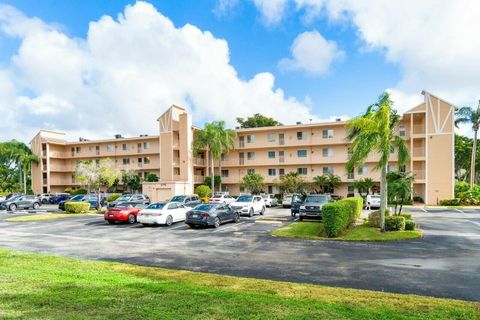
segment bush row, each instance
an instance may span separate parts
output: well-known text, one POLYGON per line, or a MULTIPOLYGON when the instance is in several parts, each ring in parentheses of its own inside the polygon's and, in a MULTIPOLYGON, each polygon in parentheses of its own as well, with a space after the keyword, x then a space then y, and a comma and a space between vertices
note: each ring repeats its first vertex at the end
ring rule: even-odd
MULTIPOLYGON (((412 213, 402 213, 399 215, 395 215, 391 216, 388 208, 385 213, 385 227, 386 231, 414 230, 416 227, 416 223, 412 219, 412 213)), ((380 210, 377 210, 370 213, 368 217, 368 220, 367 224, 372 227, 380 227, 380 210)))
POLYGON ((89 211, 90 207, 90 203, 86 202, 66 202, 65 205, 65 209, 66 213, 85 213, 89 211))
POLYGON ((333 203, 329 203, 323 206, 322 211, 322 219, 324 223, 325 231, 328 237, 337 237, 340 233, 346 229, 359 218, 362 211, 363 201, 362 197, 354 197, 341 200, 333 203))
POLYGON ((111 202, 116 200, 123 194, 119 193, 115 193, 111 194, 107 199, 107 202, 111 202))
POLYGON ((452 199, 446 199, 440 200, 440 205, 445 206, 458 206, 462 204, 462 199, 458 198, 454 198, 452 199))

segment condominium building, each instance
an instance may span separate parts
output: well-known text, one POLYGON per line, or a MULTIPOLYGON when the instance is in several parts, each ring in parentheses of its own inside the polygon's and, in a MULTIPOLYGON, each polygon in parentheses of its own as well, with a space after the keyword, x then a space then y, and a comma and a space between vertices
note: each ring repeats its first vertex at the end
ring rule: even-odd
MULTIPOLYGON (((66 142, 63 133, 41 130, 31 142, 33 152, 41 158, 40 163, 32 168, 33 192, 62 191, 67 187, 77 187, 73 174, 77 160, 94 160, 110 157, 115 166, 122 170, 135 172, 143 178, 149 172, 159 175, 159 182, 143 182, 143 191, 155 200, 163 200, 175 194, 193 193, 194 187, 202 183, 209 172, 207 151, 193 156, 192 143, 195 129, 191 117, 184 108, 174 105, 158 118, 159 135, 124 138, 120 136, 107 140, 66 142)), ((278 184, 283 176, 289 172, 298 172, 309 183, 316 176, 332 173, 341 177, 342 183, 334 192, 339 195, 344 196, 358 192, 353 187, 353 182, 358 179, 371 178, 378 183, 381 174, 374 169, 379 157, 373 153, 363 165, 352 172, 347 172, 345 166, 349 156, 349 143, 346 139, 346 127, 343 121, 323 123, 301 124, 245 129, 236 129, 235 149, 215 162, 215 172, 222 177, 222 189, 233 194, 244 192, 239 183, 244 175, 255 172, 264 176, 266 193, 279 193, 278 184)), ((403 114, 397 134, 405 140, 410 151, 411 159, 404 168, 398 168, 396 154, 392 153, 388 170, 402 169, 415 174, 414 191, 429 204, 436 204, 441 199, 453 197, 454 179, 454 105, 424 91, 424 101, 403 114)))

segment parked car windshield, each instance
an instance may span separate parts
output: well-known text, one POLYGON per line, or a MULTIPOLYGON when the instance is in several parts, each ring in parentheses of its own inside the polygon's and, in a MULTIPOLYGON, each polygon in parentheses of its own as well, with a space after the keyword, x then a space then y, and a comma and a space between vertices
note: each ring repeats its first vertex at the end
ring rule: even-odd
POLYGON ((244 195, 239 197, 238 198, 236 201, 237 202, 251 202, 253 197, 251 196, 244 195))
POLYGON ((186 197, 187 196, 175 196, 173 197, 172 197, 170 201, 173 202, 183 202, 186 197))
POLYGON ((217 206, 214 204, 201 204, 197 206, 193 209, 199 211, 207 212, 211 210, 217 206))
POLYGON ((7 200, 9 201, 15 201, 22 197, 21 195, 17 195, 17 196, 12 197, 7 200))
POLYGON ((380 196, 378 196, 374 195, 376 196, 372 195, 371 194, 370 199, 375 200, 380 200, 380 196))
POLYGON ((161 202, 163 203, 158 203, 150 204, 150 205, 145 208, 147 209, 155 209, 159 210, 163 208, 166 204, 166 203, 161 202))
POLYGON ((116 201, 118 202, 122 201, 126 201, 130 199, 131 196, 129 195, 123 195, 119 197, 119 199, 118 197, 116 201))
POLYGON ((305 200, 305 202, 315 202, 322 203, 327 202, 329 201, 329 197, 324 195, 308 195, 305 200))
POLYGON ((76 195, 69 200, 73 201, 82 200, 84 197, 84 195, 76 195))

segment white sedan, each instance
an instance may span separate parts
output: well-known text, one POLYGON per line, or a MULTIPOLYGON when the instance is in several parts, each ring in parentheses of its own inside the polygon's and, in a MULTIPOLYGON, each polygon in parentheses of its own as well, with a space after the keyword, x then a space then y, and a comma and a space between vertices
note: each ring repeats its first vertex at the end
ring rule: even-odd
POLYGON ((235 201, 236 199, 233 197, 229 195, 225 194, 217 194, 213 197, 209 199, 209 203, 216 203, 227 204, 227 205, 235 201))
POLYGON ((174 202, 167 203, 165 202, 161 202, 157 203, 151 204, 147 207, 139 212, 137 219, 138 222, 146 226, 157 224, 161 224, 169 226, 175 222, 184 221, 186 216, 186 213, 190 208, 185 207, 182 203, 174 202))

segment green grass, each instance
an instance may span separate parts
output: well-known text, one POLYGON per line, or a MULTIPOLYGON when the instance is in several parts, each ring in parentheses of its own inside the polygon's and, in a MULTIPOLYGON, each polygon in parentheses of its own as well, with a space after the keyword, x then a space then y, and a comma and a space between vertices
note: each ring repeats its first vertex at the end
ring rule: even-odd
POLYGON ((0 319, 7 319, 291 319, 480 319, 480 304, 455 300, 330 287, 234 277, 211 274, 138 266, 119 263, 90 261, 25 253, 0 249, 0 319))
POLYGON ((315 221, 316 222, 295 222, 272 232, 272 236, 295 238, 299 238, 311 240, 332 240, 355 241, 388 241, 403 240, 421 238, 423 233, 419 230, 409 231, 385 232, 380 232, 375 228, 364 225, 357 226, 348 230, 340 236, 335 238, 328 238, 325 232, 323 223, 315 221))
POLYGON ((49 214, 40 214, 25 216, 21 216, 9 218, 5 219, 5 221, 10 222, 28 222, 37 221, 48 220, 64 218, 71 217, 85 216, 85 214, 64 214, 53 213, 49 214))

